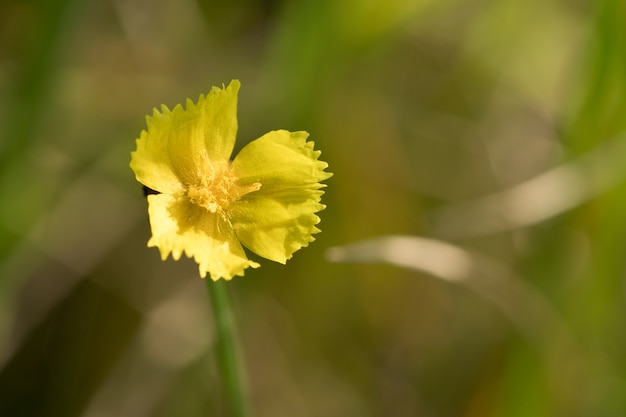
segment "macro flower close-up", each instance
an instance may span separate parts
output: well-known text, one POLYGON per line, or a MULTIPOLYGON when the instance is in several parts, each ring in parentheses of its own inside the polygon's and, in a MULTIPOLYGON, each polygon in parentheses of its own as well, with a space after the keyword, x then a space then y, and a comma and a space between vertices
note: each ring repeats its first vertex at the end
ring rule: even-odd
POLYGON ((316 213, 326 207, 320 201, 324 185, 320 182, 333 175, 324 171, 328 164, 321 161, 312 141, 307 141, 308 132, 272 131, 249 143, 231 160, 237 132, 237 95, 241 84, 234 79, 226 88, 214 88, 205 96, 201 95, 196 103, 188 98, 185 108, 179 104, 171 110, 164 106, 146 118, 147 127, 137 140, 137 150, 132 152, 130 165, 140 183, 157 193, 147 196, 152 236, 147 245, 158 248, 164 261, 170 253, 176 261, 184 253, 198 263, 201 276, 228 280, 237 275, 243 275, 245 268, 260 266, 248 258, 242 246, 263 257, 283 264, 299 249, 314 240, 313 235, 320 230, 315 226, 320 220, 316 213))
POLYGON ((0 417, 131 417, 524 416, 624 417, 626 410, 626 0, 575 1, 412 1, 133 0, 129 1, 8 0, 0 5, 0 341, 0 417))

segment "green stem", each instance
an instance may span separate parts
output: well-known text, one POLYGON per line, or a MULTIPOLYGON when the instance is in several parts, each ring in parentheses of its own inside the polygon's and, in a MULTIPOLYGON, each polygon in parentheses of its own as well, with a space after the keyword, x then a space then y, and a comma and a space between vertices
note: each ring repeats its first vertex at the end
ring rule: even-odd
POLYGON ((216 327, 217 338, 216 347, 220 376, 226 396, 229 410, 232 417, 245 417, 249 415, 239 368, 240 359, 236 341, 234 329, 235 325, 231 305, 230 294, 228 290, 228 284, 225 280, 213 281, 209 278, 206 279, 210 299, 213 311, 216 327))

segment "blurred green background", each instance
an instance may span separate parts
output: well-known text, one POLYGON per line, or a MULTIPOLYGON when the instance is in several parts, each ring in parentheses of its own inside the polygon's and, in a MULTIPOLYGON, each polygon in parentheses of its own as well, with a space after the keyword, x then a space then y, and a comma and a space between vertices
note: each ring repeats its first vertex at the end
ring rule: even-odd
POLYGON ((328 182, 320 235, 285 266, 261 260, 262 267, 230 282, 255 417, 381 416, 623 416, 626 411, 626 132, 626 3, 620 0, 440 0, 220 0, 29 0, 0 2, 0 416, 220 416, 224 408, 212 347, 215 338, 205 286, 191 260, 161 262, 157 249, 146 247, 149 231, 145 198, 128 165, 136 140, 154 106, 173 105, 240 78, 238 148, 272 129, 308 130, 334 175, 328 182), (391 235, 416 236, 454 245, 472 259, 483 259, 497 271, 485 290, 481 268, 461 270, 462 279, 445 273, 455 266, 436 251, 427 259, 403 248, 382 257, 380 244, 370 254, 353 248, 354 262, 333 263, 328 248, 391 235), (388 265, 409 260, 418 270, 388 265), (443 274, 430 273, 420 262, 427 262, 443 274))

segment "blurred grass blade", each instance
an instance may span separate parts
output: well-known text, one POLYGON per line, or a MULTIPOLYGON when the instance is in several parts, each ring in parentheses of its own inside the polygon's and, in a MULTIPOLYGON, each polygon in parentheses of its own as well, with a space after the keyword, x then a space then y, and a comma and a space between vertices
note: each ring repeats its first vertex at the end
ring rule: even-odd
POLYGON ((547 335, 556 333, 563 335, 568 333, 566 327, 545 297, 504 265, 490 258, 471 252, 450 244, 436 240, 411 236, 383 236, 338 247, 328 248, 327 257, 330 261, 346 263, 384 263, 428 274, 448 282, 462 284, 493 304, 509 319, 536 345, 543 346, 548 339, 547 335))
POLYGON ((464 237, 486 235, 531 226, 563 213, 615 187, 626 179, 626 165, 623 160, 626 153, 626 134, 616 139, 597 146, 594 150, 575 160, 556 167, 531 179, 498 193, 467 201, 441 209, 433 217, 433 228, 436 234, 448 237, 464 237))
POLYGON ((71 16, 79 11, 78 2, 73 0, 45 0, 40 2, 39 7, 30 9, 33 14, 34 24, 28 28, 28 37, 23 37, 31 42, 25 42, 26 48, 22 64, 18 71, 12 94, 13 98, 2 133, 4 140, 0 141, 0 169, 4 169, 8 162, 23 150, 28 148, 46 105, 52 81, 56 73, 58 53, 63 42, 68 36, 71 31, 73 20, 71 16))
POLYGON ((620 0, 602 0, 594 3, 595 19, 589 47, 586 52, 587 68, 579 87, 573 91, 582 97, 578 100, 570 100, 574 105, 570 125, 565 127, 567 143, 579 150, 587 149, 621 133, 626 126, 626 61, 626 43, 622 41, 626 38, 626 3, 620 0))

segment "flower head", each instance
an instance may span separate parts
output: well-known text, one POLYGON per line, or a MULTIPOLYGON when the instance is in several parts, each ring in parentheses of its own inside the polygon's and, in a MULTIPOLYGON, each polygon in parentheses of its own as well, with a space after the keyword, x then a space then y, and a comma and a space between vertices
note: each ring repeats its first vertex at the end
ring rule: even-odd
POLYGON ((306 132, 272 131, 249 143, 231 160, 237 132, 236 110, 239 81, 233 80, 226 89, 214 87, 206 96, 201 95, 197 103, 187 100, 185 109, 179 104, 171 110, 164 106, 146 118, 147 127, 137 140, 137 150, 131 153, 131 167, 138 181, 158 193, 147 196, 152 236, 148 242, 149 247, 158 247, 164 261, 170 253, 176 261, 184 253, 198 262, 201 277, 230 279, 236 275, 242 275, 247 267, 257 268, 260 264, 248 259, 242 245, 261 256, 283 264, 299 249, 314 240, 312 234, 320 232, 316 225, 321 220, 315 213, 325 208, 320 202, 324 180, 333 175, 324 171, 328 164, 317 159, 321 152, 315 150, 306 132))

